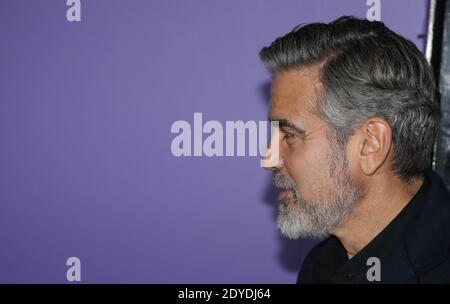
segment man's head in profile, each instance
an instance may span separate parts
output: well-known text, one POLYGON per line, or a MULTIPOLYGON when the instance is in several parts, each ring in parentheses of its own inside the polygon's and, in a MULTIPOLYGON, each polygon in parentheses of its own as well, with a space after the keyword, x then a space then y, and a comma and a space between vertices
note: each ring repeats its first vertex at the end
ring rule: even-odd
MULTIPOLYGON (((351 259, 370 243, 396 219, 424 185, 427 170, 430 166, 437 131, 440 112, 435 96, 435 85, 431 68, 424 57, 413 43, 390 30, 381 22, 372 22, 351 17, 342 17, 328 24, 316 23, 298 27, 260 51, 260 57, 266 67, 273 75, 269 120, 279 121, 279 162, 269 169, 273 171, 273 185, 281 189, 278 197, 279 207, 278 226, 283 234, 290 238, 335 236, 346 253, 346 259, 351 259)), ((404 230, 417 213, 405 213, 405 223, 394 227, 387 234, 391 235, 404 230)), ((383 249, 387 246, 383 240, 383 249)))

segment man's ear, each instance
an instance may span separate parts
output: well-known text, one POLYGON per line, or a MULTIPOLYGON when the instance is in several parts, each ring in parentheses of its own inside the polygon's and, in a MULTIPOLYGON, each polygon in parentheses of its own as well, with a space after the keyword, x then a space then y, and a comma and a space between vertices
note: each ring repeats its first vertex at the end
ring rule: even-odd
POLYGON ((385 163, 390 151, 392 144, 392 130, 388 122, 384 118, 378 117, 370 117, 364 124, 360 126, 361 133, 361 139, 358 153, 360 166, 363 173, 367 175, 372 175, 385 163))

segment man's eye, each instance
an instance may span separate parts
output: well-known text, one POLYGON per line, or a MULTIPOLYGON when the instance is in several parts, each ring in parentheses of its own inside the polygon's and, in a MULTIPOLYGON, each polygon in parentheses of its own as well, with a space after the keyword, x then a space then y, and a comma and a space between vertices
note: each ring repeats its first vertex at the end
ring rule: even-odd
POLYGON ((288 133, 284 133, 283 139, 288 140, 286 141, 291 140, 295 138, 295 135, 288 133))

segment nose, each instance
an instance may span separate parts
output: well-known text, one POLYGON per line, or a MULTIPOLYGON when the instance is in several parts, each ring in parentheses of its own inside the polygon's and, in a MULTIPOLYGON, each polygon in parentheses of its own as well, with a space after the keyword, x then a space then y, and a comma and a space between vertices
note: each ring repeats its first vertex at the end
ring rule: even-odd
POLYGON ((266 159, 263 158, 261 167, 269 171, 275 172, 276 171, 281 170, 279 169, 283 166, 280 165, 282 161, 279 158, 279 160, 275 162, 271 162, 270 158, 266 160, 266 159), (265 162, 264 164, 262 163, 265 162))
POLYGON ((277 158, 270 155, 268 156, 266 156, 267 154, 262 158, 261 163, 261 167, 269 171, 277 171, 281 169, 282 167, 283 162, 281 158, 277 158))
POLYGON ((280 158, 279 147, 279 133, 278 128, 272 135, 271 140, 269 144, 269 146, 265 154, 262 158, 261 163, 261 167, 267 170, 272 171, 276 171, 280 169, 283 165, 283 161, 281 157, 280 158))

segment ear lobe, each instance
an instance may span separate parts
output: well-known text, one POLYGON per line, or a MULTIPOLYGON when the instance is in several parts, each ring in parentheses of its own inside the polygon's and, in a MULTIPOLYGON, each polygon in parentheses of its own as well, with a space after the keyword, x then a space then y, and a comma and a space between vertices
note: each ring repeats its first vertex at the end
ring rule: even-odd
POLYGON ((382 118, 372 118, 363 125, 363 138, 360 145, 360 162, 361 170, 367 175, 372 175, 385 163, 391 147, 392 132, 388 123, 382 118))

